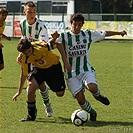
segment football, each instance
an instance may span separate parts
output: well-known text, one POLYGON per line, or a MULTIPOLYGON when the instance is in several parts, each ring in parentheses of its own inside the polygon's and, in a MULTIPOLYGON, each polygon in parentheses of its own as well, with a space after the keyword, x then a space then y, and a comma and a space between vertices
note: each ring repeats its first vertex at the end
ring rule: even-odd
POLYGON ((76 126, 80 126, 87 122, 88 120, 88 116, 87 112, 83 111, 85 110, 77 109, 79 110, 76 110, 72 113, 71 118, 72 123, 76 125, 76 126))

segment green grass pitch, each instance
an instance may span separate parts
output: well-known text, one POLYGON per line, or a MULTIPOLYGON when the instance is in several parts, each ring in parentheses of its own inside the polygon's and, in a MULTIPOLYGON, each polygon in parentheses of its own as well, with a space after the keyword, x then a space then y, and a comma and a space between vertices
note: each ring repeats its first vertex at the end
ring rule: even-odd
POLYGON ((92 107, 96 110, 98 114, 97 118, 97 122, 93 123, 88 122, 83 126, 78 127, 72 124, 70 119, 71 115, 74 110, 79 109, 79 107, 75 99, 74 100, 67 88, 65 94, 62 98, 57 97, 51 90, 49 90, 50 100, 54 113, 54 114, 50 119, 46 116, 42 102, 38 90, 36 91, 37 97, 37 101, 38 115, 35 122, 30 122, 20 123, 19 120, 27 115, 26 100, 26 92, 24 89, 16 102, 12 101, 12 97, 17 91, 19 80, 20 73, 21 71, 20 67, 16 62, 16 58, 18 54, 16 47, 18 40, 14 39, 10 41, 3 40, 4 47, 3 50, 4 58, 5 62, 5 66, 4 70, 0 71, 0 132, 3 133, 53 133, 51 132, 58 133, 133 133, 133 106, 132 83, 132 48, 133 42, 119 41, 104 41, 96 43, 91 46, 90 53, 90 60, 92 65, 96 70, 96 74, 100 89, 102 94, 106 95, 110 100, 111 104, 107 107, 94 99, 89 91, 85 91, 86 98, 91 103, 92 107))

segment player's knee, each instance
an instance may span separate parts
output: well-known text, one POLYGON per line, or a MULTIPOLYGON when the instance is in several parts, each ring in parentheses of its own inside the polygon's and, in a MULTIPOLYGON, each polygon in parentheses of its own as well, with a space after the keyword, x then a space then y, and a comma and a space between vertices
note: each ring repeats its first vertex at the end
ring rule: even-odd
POLYGON ((60 91, 62 92, 56 92, 56 94, 59 98, 60 97, 64 96, 64 91, 60 91))
POLYGON ((98 89, 98 86, 96 84, 92 83, 91 82, 88 86, 91 93, 97 93, 98 89))

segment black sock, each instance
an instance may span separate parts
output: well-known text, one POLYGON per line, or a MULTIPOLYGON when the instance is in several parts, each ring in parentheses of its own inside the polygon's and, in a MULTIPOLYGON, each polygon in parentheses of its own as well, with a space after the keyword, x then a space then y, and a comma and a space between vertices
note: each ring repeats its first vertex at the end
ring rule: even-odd
POLYGON ((27 101, 28 114, 30 116, 33 118, 37 117, 36 116, 36 102, 29 102, 27 101))

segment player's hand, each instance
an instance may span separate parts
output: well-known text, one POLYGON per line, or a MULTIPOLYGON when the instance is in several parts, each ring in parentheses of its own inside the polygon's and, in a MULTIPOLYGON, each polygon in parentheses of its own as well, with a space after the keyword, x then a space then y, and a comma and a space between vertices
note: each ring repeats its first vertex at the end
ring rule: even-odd
POLYGON ((12 98, 13 101, 17 101, 17 98, 20 94, 18 91, 12 98))
POLYGON ((16 59, 16 62, 21 65, 22 64, 21 59, 22 58, 20 54, 16 59))
POLYGON ((127 35, 127 32, 124 30, 120 32, 120 34, 123 38, 124 35, 127 35))
POLYGON ((52 38, 56 40, 60 35, 56 30, 55 32, 54 32, 51 34, 52 38))

